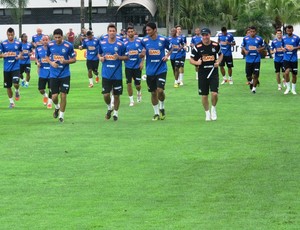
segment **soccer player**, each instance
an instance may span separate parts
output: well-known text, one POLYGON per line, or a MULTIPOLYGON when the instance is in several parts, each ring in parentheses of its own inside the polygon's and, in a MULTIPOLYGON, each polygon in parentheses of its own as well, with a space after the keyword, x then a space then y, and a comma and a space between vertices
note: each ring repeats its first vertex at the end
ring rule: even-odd
POLYGON ((142 49, 141 41, 139 38, 135 38, 135 31, 133 27, 132 26, 128 26, 127 31, 127 38, 124 43, 124 44, 126 48, 126 53, 128 53, 129 59, 125 61, 125 71, 127 87, 128 96, 130 101, 129 106, 134 106, 134 102, 132 84, 132 80, 134 80, 135 87, 137 91, 137 102, 141 102, 142 97, 141 90, 141 76, 142 70, 144 66, 144 59, 139 57, 140 54, 142 49))
POLYGON ((43 103, 48 109, 52 109, 52 94, 50 88, 50 65, 47 59, 46 59, 48 47, 49 39, 48 35, 44 35, 42 39, 43 46, 40 46, 35 49, 35 56, 38 69, 38 74, 39 78, 38 83, 38 88, 39 92, 43 95, 43 103), (46 93, 45 89, 48 84, 49 94, 46 93))
POLYGON ((38 33, 32 36, 32 46, 35 48, 42 45, 42 44, 41 40, 44 35, 42 32, 42 29, 41 28, 37 28, 36 32, 38 33))
POLYGON ((100 42, 99 51, 100 56, 100 60, 102 63, 102 92, 104 100, 107 105, 107 112, 105 116, 107 120, 111 118, 112 111, 113 113, 113 120, 116 121, 118 120, 118 111, 120 103, 120 94, 121 96, 123 91, 122 78, 122 61, 128 60, 128 56, 125 56, 126 49, 122 41, 116 39, 117 29, 114 24, 109 24, 107 28, 108 38, 100 42), (114 105, 114 110, 112 110, 111 97, 110 92, 113 91, 114 105))
POLYGON ((171 49, 171 54, 170 58, 174 76, 175 77, 174 88, 178 88, 180 84, 179 75, 179 70, 183 65, 182 58, 182 54, 181 50, 184 45, 184 43, 181 37, 179 36, 177 36, 177 32, 176 28, 172 28, 171 31, 171 36, 169 37, 169 41, 171 49))
POLYGON ((285 50, 283 60, 283 65, 285 72, 286 87, 287 87, 284 93, 284 94, 288 94, 290 91, 295 95, 297 94, 296 91, 297 74, 298 70, 298 62, 297 51, 300 47, 300 40, 298 36, 294 34, 293 33, 293 26, 289 24, 286 28, 286 34, 283 38, 283 46, 285 50), (292 74, 292 90, 290 87, 290 75, 289 77, 290 71, 292 74))
POLYGON ((249 35, 243 38, 243 41, 241 45, 242 49, 246 56, 246 77, 252 93, 255 94, 256 92, 256 88, 259 82, 258 80, 260 71, 261 56, 260 52, 264 49, 263 39, 259 36, 256 35, 257 31, 255 26, 251 26, 249 31, 249 35))
MULTIPOLYGON (((202 41, 201 33, 200 30, 201 32, 200 28, 196 28, 195 30, 195 34, 192 38, 190 43, 191 51, 195 46, 196 45, 202 41)), ((195 66, 196 80, 198 80, 198 66, 195 66)))
POLYGON ((185 84, 183 83, 184 73, 184 65, 186 57, 186 48, 187 40, 185 35, 183 34, 182 33, 182 27, 180 25, 176 25, 175 27, 177 31, 177 36, 181 37, 182 41, 183 39, 184 46, 181 50, 182 54, 181 65, 182 65, 179 69, 179 78, 180 84, 181 86, 185 84))
POLYGON ((30 58, 32 54, 33 50, 32 44, 28 42, 28 37, 24 32, 21 36, 22 52, 23 54, 20 59, 20 77, 22 80, 21 85, 24 87, 28 87, 29 85, 30 77, 31 63, 30 58), (23 74, 24 72, 26 75, 26 79, 24 79, 23 74))
POLYGON ((201 31, 202 41, 193 48, 190 60, 191 64, 199 66, 198 81, 199 95, 202 95, 202 104, 204 108, 206 117, 205 118, 206 121, 217 120, 217 116, 216 107, 218 100, 219 75, 218 70, 219 64, 221 63, 223 56, 220 46, 218 43, 211 40, 211 32, 209 28, 203 28, 201 31), (208 99, 209 89, 211 92, 211 111, 209 108, 209 103, 208 99))
POLYGON ((93 81, 93 72, 96 77, 94 82, 99 83, 99 75, 98 71, 99 65, 99 56, 98 58, 99 50, 99 41, 95 36, 94 38, 93 33, 92 31, 88 31, 86 34, 87 36, 84 40, 83 38, 82 45, 78 47, 81 51, 83 48, 87 49, 87 53, 86 58, 87 56, 86 65, 88 70, 89 86, 91 88, 92 88, 94 84, 93 81))
POLYGON ((72 28, 69 28, 69 30, 66 35, 67 37, 68 42, 69 42, 74 45, 75 37, 75 33, 74 33, 72 28))
POLYGON ((236 44, 234 38, 232 34, 227 32, 227 28, 226 27, 222 27, 221 29, 221 33, 218 34, 218 41, 221 47, 221 50, 223 54, 223 58, 221 63, 220 64, 220 68, 223 79, 223 80, 221 83, 221 85, 225 84, 227 81, 226 73, 225 68, 225 63, 226 63, 228 70, 228 78, 229 84, 233 84, 232 76, 232 72, 233 62, 232 52, 231 48, 236 44))
POLYGON ((271 45, 271 50, 275 53, 274 60, 274 65, 276 76, 276 78, 278 86, 278 90, 282 90, 280 74, 280 70, 282 72, 284 72, 283 67, 283 63, 284 51, 285 51, 283 47, 282 33, 281 29, 277 29, 276 32, 276 38, 272 40, 271 45))
POLYGON ((13 98, 13 93, 11 88, 13 84, 14 85, 15 91, 15 99, 17 102, 20 98, 19 85, 20 67, 19 60, 22 55, 22 46, 20 42, 16 40, 15 39, 15 34, 14 29, 10 27, 10 28, 7 29, 7 40, 4 40, 0 45, 0 58, 4 58, 4 86, 7 90, 7 94, 9 99, 10 105, 9 103, 9 108, 14 108, 15 104, 13 98))
POLYGON ((150 22, 146 24, 146 28, 147 36, 143 38, 142 43, 144 48, 141 54, 141 57, 146 56, 146 70, 148 90, 151 94, 151 100, 153 107, 154 111, 154 115, 152 120, 156 121, 165 119, 165 106, 164 108, 165 93, 164 91, 166 82, 167 70, 167 66, 166 62, 170 56, 170 52, 165 56, 165 49, 169 50, 169 43, 168 39, 162 36, 157 33, 157 28, 156 23, 150 22))
POLYGON ((52 95, 52 100, 55 106, 55 111, 54 109, 53 117, 55 118, 59 117, 59 122, 64 122, 64 115, 66 107, 67 101, 67 95, 69 91, 70 87, 70 77, 71 77, 69 65, 76 62, 76 55, 72 44, 64 40, 63 39, 63 31, 59 28, 55 29, 53 33, 54 41, 52 41, 48 44, 47 55, 47 60, 50 64, 50 84, 52 95), (59 103, 58 94, 60 94, 60 105, 59 103))

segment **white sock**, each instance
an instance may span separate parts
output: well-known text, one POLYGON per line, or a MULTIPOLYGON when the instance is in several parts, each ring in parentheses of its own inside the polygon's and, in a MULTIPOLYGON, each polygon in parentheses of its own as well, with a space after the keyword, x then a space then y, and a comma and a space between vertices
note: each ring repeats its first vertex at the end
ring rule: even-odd
POLYGON ((60 110, 59 114, 59 118, 64 118, 64 112, 61 112, 60 110))
POLYGON ((164 101, 160 101, 159 99, 159 107, 160 109, 164 109, 164 101))
POLYGON ((179 79, 179 83, 181 81, 182 83, 184 75, 185 74, 181 73, 179 75, 178 81, 179 79))
POLYGON ((224 78, 222 79, 226 80, 227 79, 226 75, 222 77, 224 78))
POLYGON ((159 112, 158 103, 157 105, 153 105, 154 113, 155 115, 160 113, 159 112))
POLYGON ((119 111, 115 110, 114 109, 113 116, 117 116, 118 118, 118 112, 119 111))
POLYGON ((19 92, 19 89, 15 89, 15 92, 19 92))
POLYGON ((89 83, 92 84, 93 84, 93 78, 89 78, 89 83))
POLYGON ((288 90, 290 90, 290 82, 286 82, 287 91, 288 90))
POLYGON ((47 93, 44 93, 43 95, 44 97, 48 97, 47 93))
POLYGON ((296 84, 292 83, 292 91, 295 91, 296 89, 296 84))
POLYGON ((211 111, 216 111, 216 106, 211 106, 211 111))
POLYGON ((232 76, 229 76, 229 80, 232 80, 232 76))
POLYGON ((253 86, 252 91, 256 91, 256 87, 254 87, 253 86))
POLYGON ((278 84, 278 87, 281 87, 281 84, 278 84))
POLYGON ((48 104, 52 104, 52 99, 50 98, 48 98, 48 104))
POLYGON ((112 109, 111 104, 112 103, 108 104, 107 105, 107 109, 110 110, 112 109))
POLYGON ((60 105, 58 104, 53 104, 55 105, 55 109, 60 109, 60 105))
POLYGON ((129 96, 130 102, 134 102, 133 96, 129 96))
POLYGON ((13 98, 9 98, 10 103, 14 103, 14 102, 13 98))
POLYGON ((210 111, 208 110, 209 111, 205 111, 207 117, 210 117, 210 111))
POLYGON ((198 77, 198 72, 195 72, 195 75, 197 79, 198 77))

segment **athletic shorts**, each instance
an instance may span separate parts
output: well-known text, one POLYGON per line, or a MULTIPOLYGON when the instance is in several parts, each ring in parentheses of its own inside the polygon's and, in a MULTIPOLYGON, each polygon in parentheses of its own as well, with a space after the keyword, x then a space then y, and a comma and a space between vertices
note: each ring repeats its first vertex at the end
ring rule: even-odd
POLYGON ((123 89, 123 84, 122 80, 113 80, 105 78, 102 78, 102 94, 107 94, 111 92, 113 89, 113 95, 122 95, 123 89))
POLYGON ((98 74, 99 60, 88 60, 87 59, 86 64, 88 70, 92 70, 93 71, 95 75, 99 75, 98 74))
POLYGON ((38 83, 38 90, 41 90, 46 89, 46 85, 48 84, 48 88, 50 88, 50 79, 48 78, 39 78, 38 83))
POLYGON ((199 95, 208 95, 209 93, 209 89, 211 92, 215 92, 218 93, 219 83, 219 78, 218 73, 216 74, 212 74, 207 80, 207 75, 202 75, 198 74, 198 91, 199 95))
POLYGON ((13 83, 16 84, 20 83, 19 82, 20 71, 18 70, 14 70, 16 71, 10 71, 8 72, 4 71, 4 88, 11 88, 13 83))
POLYGON ((146 83, 147 81, 148 90, 149 92, 153 92, 157 90, 157 88, 165 89, 166 79, 167 74, 166 72, 155 76, 147 76, 146 83))
POLYGON ((26 73, 30 73, 31 68, 31 64, 20 64, 20 74, 23 74, 25 72, 26 73))
POLYGON ((284 70, 291 69, 289 70, 293 73, 291 74, 297 75, 298 69, 298 61, 294 62, 286 61, 284 59, 283 64, 283 66, 284 70))
POLYGON ((184 65, 186 58, 185 53, 184 55, 181 59, 182 67, 184 67, 184 65))
POLYGON ((248 79, 250 79, 250 76, 252 79, 252 75, 256 75, 255 76, 259 77, 260 69, 260 62, 250 63, 246 62, 246 70, 245 68, 246 74, 248 79))
POLYGON ((230 56, 223 56, 223 58, 220 64, 220 66, 224 67, 225 65, 226 62, 226 66, 229 68, 230 68, 234 67, 233 63, 233 59, 232 55, 230 56))
POLYGON ((284 72, 283 63, 284 62, 275 62, 274 60, 274 63, 275 73, 279 73, 281 69, 281 72, 284 72))
POLYGON ((135 69, 125 68, 126 82, 126 84, 132 83, 132 78, 134 81, 135 86, 140 85, 141 83, 141 73, 142 73, 140 69, 135 69))
POLYGON ((171 63, 173 71, 175 70, 175 66, 177 68, 179 68, 184 66, 184 63, 181 58, 179 59, 171 59, 171 63))
POLYGON ((52 94, 55 94, 64 93, 68 94, 70 87, 70 76, 63 78, 50 78, 50 87, 52 94))

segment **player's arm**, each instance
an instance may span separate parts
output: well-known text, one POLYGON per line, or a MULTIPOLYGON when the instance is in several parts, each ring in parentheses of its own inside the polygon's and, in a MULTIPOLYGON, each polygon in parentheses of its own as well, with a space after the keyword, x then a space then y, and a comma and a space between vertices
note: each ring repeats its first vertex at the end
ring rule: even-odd
POLYGON ((202 63, 202 59, 197 49, 195 48, 197 47, 194 47, 190 56, 190 64, 197 66, 200 66, 202 63))
POLYGON ((218 58, 214 64, 214 68, 215 66, 216 68, 220 66, 218 65, 222 62, 223 58, 223 52, 222 54, 221 50, 219 46, 218 58))

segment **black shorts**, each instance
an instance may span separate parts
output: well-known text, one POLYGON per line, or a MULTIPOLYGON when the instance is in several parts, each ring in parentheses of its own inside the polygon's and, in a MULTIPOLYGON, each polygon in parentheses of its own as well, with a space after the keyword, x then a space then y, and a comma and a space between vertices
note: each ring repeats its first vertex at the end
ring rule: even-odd
POLYGON ((122 80, 111 80, 106 78, 102 78, 102 94, 107 94, 111 92, 112 89, 113 91, 113 95, 122 95, 123 89, 123 84, 122 80))
POLYGON ((281 72, 284 72, 283 63, 284 62, 275 62, 274 60, 274 63, 275 73, 279 73, 281 69, 281 72))
POLYGON ((98 74, 99 60, 88 60, 87 59, 86 64, 88 70, 92 70, 93 71, 95 75, 99 75, 98 74))
POLYGON ((215 92, 218 93, 219 83, 219 78, 218 73, 216 74, 213 73, 210 77, 210 78, 207 79, 207 74, 205 75, 198 74, 198 91, 199 95, 208 95, 209 93, 209 89, 211 92, 215 92))
POLYGON ((166 79, 167 73, 166 72, 155 76, 148 76, 147 74, 147 79, 146 79, 148 87, 148 91, 151 92, 153 92, 157 90, 157 88, 160 88, 164 90, 165 89, 166 79))
POLYGON ((20 74, 23 74, 25 72, 26 73, 30 73, 31 68, 31 64, 20 64, 20 74))
POLYGON ((223 56, 223 58, 220 64, 220 66, 224 67, 225 65, 226 62, 226 66, 229 68, 230 68, 234 67, 233 63, 233 59, 232 55, 230 56, 223 56))
POLYGON ((48 78, 39 78, 38 83, 38 90, 41 90, 46 89, 46 85, 48 84, 48 88, 50 88, 50 79, 48 78))
POLYGON ((125 68, 126 82, 126 84, 131 83, 132 83, 132 79, 134 79, 134 82, 135 86, 140 85, 141 83, 141 73, 142 73, 140 69, 135 69, 125 68))
POLYGON ((19 78, 20 72, 19 70, 14 70, 16 71, 10 71, 8 72, 4 71, 4 88, 11 88, 13 83, 16 84, 20 83, 19 82, 19 78))
POLYGON ((180 67, 184 67, 184 64, 186 59, 186 55, 184 54, 185 55, 181 58, 181 62, 182 66, 180 67))
POLYGON ((70 87, 70 76, 63 78, 50 78, 50 87, 52 94, 55 94, 64 93, 68 94, 70 87))
POLYGON ((260 67, 260 62, 250 63, 246 62, 246 69, 245 69, 247 77, 252 77, 253 74, 258 77, 259 77, 260 67))
POLYGON ((286 61, 284 59, 283 64, 283 66, 284 70, 291 69, 289 70, 293 73, 291 74, 297 75, 298 69, 298 61, 294 62, 286 61))
POLYGON ((171 65, 174 72, 176 66, 177 69, 178 68, 185 66, 184 65, 184 63, 182 59, 181 58, 179 59, 171 59, 171 65))

